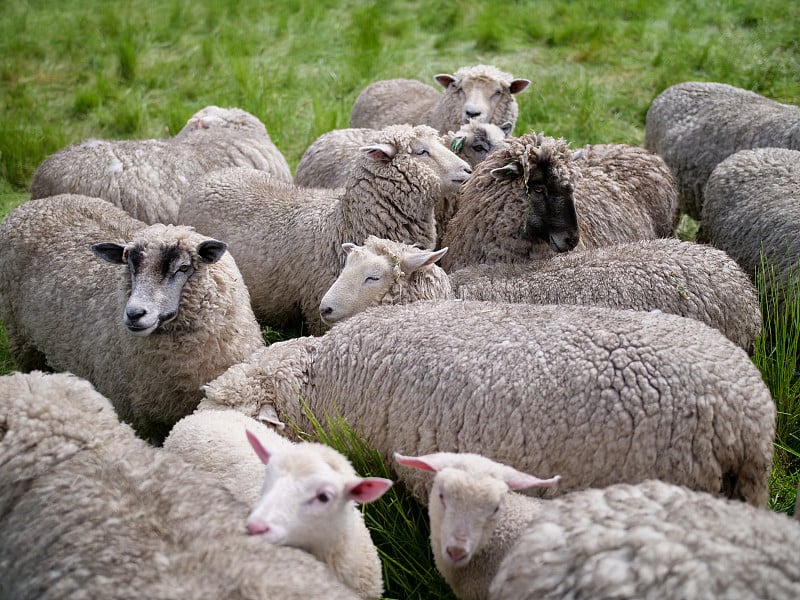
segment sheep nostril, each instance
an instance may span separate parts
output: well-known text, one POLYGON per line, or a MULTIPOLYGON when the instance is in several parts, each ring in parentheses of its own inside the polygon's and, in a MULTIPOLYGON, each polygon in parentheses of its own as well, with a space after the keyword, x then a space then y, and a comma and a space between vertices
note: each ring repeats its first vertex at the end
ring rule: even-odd
POLYGON ((129 321, 134 322, 140 319, 147 313, 146 309, 139 307, 128 307, 125 312, 126 316, 129 320, 129 321))
POLYGON ((333 308, 329 306, 326 307, 322 307, 320 310, 320 314, 323 318, 324 317, 328 316, 333 313, 333 308))

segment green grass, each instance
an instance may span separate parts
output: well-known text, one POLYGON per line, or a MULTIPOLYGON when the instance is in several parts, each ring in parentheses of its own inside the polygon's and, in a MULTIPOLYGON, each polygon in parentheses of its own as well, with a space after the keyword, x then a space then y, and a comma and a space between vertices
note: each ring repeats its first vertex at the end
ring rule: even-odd
MULTIPOLYGON (((367 1, 187 0, 19 0, 0 2, 0 218, 25 199, 33 171, 51 152, 86 138, 149 138, 175 135, 190 115, 205 105, 238 106, 260 117, 293 169, 307 146, 321 133, 348 125, 350 108, 360 90, 376 79, 407 77, 431 83, 434 74, 485 62, 533 82, 520 97, 516 135, 534 130, 565 137, 575 146, 606 142, 643 143, 645 114, 652 100, 665 87, 686 80, 719 81, 753 90, 782 102, 800 105, 800 3, 787 0, 621 0, 614 2, 551 0, 465 2, 438 0, 367 1)), ((766 313, 765 330, 754 357, 778 405, 778 434, 771 490, 771 508, 791 512, 798 476, 800 393, 790 364, 797 351, 787 332, 797 331, 798 313, 782 309, 780 314, 766 313)), ((429 577, 430 563, 399 563, 400 557, 424 557, 427 545, 424 514, 397 490, 366 512, 381 511, 388 513, 370 524, 403 541, 400 547, 383 549, 392 597, 427 597, 412 586, 422 580, 431 598, 443 593, 429 577)), ((369 450, 355 444, 353 454, 369 458, 368 472, 383 473, 369 450)), ((271 342, 303 333, 266 329, 265 338, 271 342)), ((0 373, 13 368, 0 334, 0 373)), ((684 219, 678 231, 686 239, 693 239, 697 224, 684 219)), ((768 311, 772 287, 761 285, 760 295, 768 311)))

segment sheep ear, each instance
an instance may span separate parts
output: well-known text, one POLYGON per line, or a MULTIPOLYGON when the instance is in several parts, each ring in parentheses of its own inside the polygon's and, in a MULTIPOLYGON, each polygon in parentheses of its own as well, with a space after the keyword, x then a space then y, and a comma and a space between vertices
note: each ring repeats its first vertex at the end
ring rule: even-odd
POLYGON ((375 477, 365 477, 367 478, 358 479, 345 486, 346 497, 362 504, 370 503, 379 498, 393 485, 393 481, 387 479, 375 477))
POLYGON ((265 405, 261 407, 257 417, 257 420, 263 423, 273 426, 279 430, 283 430, 285 427, 285 423, 281 421, 275 408, 270 405, 265 405))
POLYGON ((126 246, 112 242, 102 242, 91 245, 91 250, 95 255, 113 264, 127 264, 127 257, 126 246))
POLYGON ((453 75, 447 74, 438 74, 434 76, 434 80, 442 87, 446 89, 457 80, 453 75))
POLYGON ((264 446, 257 436, 253 432, 248 429, 246 429, 247 438, 257 455, 263 464, 267 465, 271 456, 268 450, 264 446))
POLYGON ((446 453, 439 452, 416 457, 406 456, 396 453, 394 455, 395 460, 401 465, 422 470, 436 472, 450 465, 450 456, 446 453))
POLYGON ((390 144, 380 143, 361 147, 359 150, 367 155, 371 159, 375 161, 390 162, 395 156, 398 150, 390 144))
POLYGON ((401 271, 407 275, 424 267, 433 264, 446 254, 448 248, 446 247, 436 251, 425 251, 409 252, 403 255, 400 259, 400 265, 401 271))
POLYGON ((543 480, 531 475, 509 468, 509 472, 504 476, 504 480, 511 490, 518 490, 533 487, 549 487, 554 485, 561 479, 558 475, 548 479, 543 480))
POLYGON ((524 79, 516 79, 511 82, 509 88, 510 94, 517 94, 522 92, 528 88, 530 84, 530 80, 524 79))
POLYGON ((511 162, 502 167, 492 169, 490 172, 493 177, 497 179, 512 179, 521 176, 521 168, 518 162, 511 162))
POLYGON ((342 245, 342 249, 343 249, 346 255, 348 255, 357 247, 356 244, 352 243, 343 243, 342 245))
POLYGON ((509 137, 512 133, 513 131, 514 125, 511 121, 507 121, 500 125, 500 129, 504 132, 505 137, 509 137))
POLYGON ((457 154, 462 150, 464 143, 465 135, 461 134, 456 134, 453 138, 450 146, 452 151, 457 154))
POLYGON ((196 249, 198 254, 204 262, 212 264, 218 261, 224 254, 227 249, 227 243, 216 240, 206 240, 197 245, 196 249))

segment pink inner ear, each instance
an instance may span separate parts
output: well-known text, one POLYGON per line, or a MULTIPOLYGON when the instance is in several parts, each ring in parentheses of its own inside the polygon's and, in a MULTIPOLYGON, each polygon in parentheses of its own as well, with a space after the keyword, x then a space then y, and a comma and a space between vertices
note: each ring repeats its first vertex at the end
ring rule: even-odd
POLYGON ((543 480, 531 475, 520 472, 517 472, 515 475, 506 479, 507 484, 511 490, 516 490, 525 489, 531 487, 550 487, 557 483, 561 479, 558 475, 548 479, 543 480))
POLYGON ((362 479, 348 490, 348 497, 362 504, 371 502, 379 498, 392 486, 393 482, 388 479, 373 477, 368 477, 362 479))
POLYGON ((394 456, 396 461, 400 464, 404 466, 415 468, 427 471, 437 471, 437 469, 423 459, 426 457, 411 457, 405 456, 395 453, 394 456))
POLYGON ((266 465, 270 458, 270 454, 263 445, 256 435, 248 429, 246 431, 247 438, 260 460, 266 465))

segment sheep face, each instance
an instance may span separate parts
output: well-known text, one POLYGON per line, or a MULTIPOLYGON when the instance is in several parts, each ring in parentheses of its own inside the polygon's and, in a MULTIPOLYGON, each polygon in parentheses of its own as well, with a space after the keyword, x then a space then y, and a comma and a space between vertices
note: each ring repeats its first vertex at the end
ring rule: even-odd
POLYGON ((367 503, 376 500, 393 484, 390 480, 370 477, 362 479, 356 475, 345 458, 322 444, 304 443, 289 446, 277 445, 271 447, 248 429, 247 437, 256 453, 265 466, 265 476, 261 497, 247 518, 246 526, 249 534, 260 535, 269 543, 297 547, 319 555, 327 550, 320 545, 326 542, 333 544, 338 540, 337 529, 349 526, 348 518, 354 502, 367 503))
POLYGON ((140 241, 125 245, 112 242, 95 243, 91 248, 97 256, 114 264, 127 265, 130 276, 130 292, 124 309, 123 320, 128 331, 134 335, 145 336, 177 318, 184 287, 202 263, 210 264, 218 261, 226 251, 227 245, 216 240, 205 240, 192 249, 185 248, 179 243, 163 245, 150 244, 140 241))
POLYGON ((513 127, 512 122, 506 122, 500 126, 489 123, 482 123, 472 120, 467 124, 463 125, 459 131, 454 134, 450 146, 451 150, 463 158, 473 167, 484 160, 490 153, 497 149, 508 146, 506 139, 510 134, 513 127))
POLYGON ((494 122, 494 114, 504 114, 511 111, 515 119, 517 113, 516 104, 512 96, 525 90, 531 82, 525 79, 516 79, 506 82, 504 77, 497 77, 492 74, 485 74, 481 71, 474 73, 467 69, 457 71, 455 75, 445 74, 436 75, 434 79, 444 88, 445 98, 443 104, 454 106, 460 106, 461 118, 461 123, 466 124, 472 119, 481 122, 494 122), (513 110, 509 111, 510 104, 514 104, 513 110))

